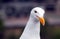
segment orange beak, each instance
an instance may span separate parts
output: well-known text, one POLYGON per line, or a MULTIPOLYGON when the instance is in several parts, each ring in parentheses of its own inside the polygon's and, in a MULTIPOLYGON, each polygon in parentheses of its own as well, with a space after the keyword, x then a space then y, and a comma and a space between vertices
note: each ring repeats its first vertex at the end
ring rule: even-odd
POLYGON ((41 17, 38 17, 40 22, 44 27, 45 23, 45 19, 43 17, 39 18, 41 17))

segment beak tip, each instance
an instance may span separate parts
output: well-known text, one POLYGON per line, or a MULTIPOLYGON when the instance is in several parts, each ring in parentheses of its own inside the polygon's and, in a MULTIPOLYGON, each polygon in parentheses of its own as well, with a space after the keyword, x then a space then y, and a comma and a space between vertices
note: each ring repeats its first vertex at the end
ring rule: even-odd
POLYGON ((41 24, 44 26, 46 24, 41 24))
POLYGON ((44 27, 45 25, 45 19, 42 17, 38 17, 40 22, 44 27))
POLYGON ((44 23, 43 26, 45 25, 44 23))

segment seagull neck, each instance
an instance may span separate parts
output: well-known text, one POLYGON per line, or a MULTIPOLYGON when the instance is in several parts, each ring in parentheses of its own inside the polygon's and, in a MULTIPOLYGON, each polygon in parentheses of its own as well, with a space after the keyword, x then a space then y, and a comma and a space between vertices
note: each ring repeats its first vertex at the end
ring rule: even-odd
POLYGON ((35 18, 33 16, 30 16, 29 20, 28 20, 28 22, 25 28, 23 33, 22 36, 25 39, 26 38, 26 39, 30 39, 31 38, 31 39, 40 39, 40 24, 39 21, 35 18), (29 38, 29 37, 31 37, 29 38))

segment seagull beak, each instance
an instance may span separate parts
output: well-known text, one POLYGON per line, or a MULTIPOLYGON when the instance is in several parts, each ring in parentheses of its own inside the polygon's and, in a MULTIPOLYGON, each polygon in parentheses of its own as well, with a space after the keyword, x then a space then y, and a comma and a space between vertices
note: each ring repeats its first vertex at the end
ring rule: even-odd
POLYGON ((45 24, 45 19, 42 17, 38 17, 40 22, 44 27, 45 24))

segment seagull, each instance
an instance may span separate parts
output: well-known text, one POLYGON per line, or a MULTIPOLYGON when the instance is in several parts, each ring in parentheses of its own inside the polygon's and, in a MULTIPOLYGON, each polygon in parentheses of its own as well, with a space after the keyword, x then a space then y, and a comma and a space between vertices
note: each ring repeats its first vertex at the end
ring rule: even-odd
POLYGON ((40 22, 44 27, 45 23, 44 14, 45 13, 44 9, 43 9, 39 7, 36 7, 32 9, 30 15, 29 19, 25 28, 20 38, 18 39, 41 39, 40 36, 40 22))

